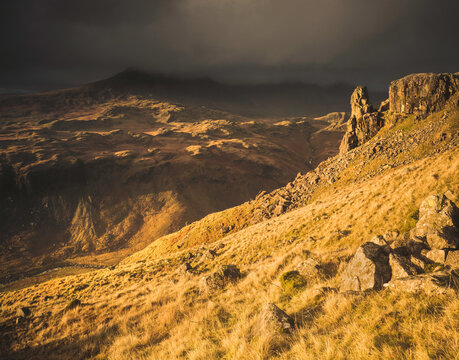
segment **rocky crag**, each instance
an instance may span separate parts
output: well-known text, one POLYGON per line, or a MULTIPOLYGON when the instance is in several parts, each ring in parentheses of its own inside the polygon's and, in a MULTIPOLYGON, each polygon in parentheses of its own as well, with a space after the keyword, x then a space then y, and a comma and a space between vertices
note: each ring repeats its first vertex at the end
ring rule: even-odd
POLYGON ((347 124, 347 130, 340 147, 340 154, 344 153, 363 144, 375 135, 386 123, 393 126, 403 117, 407 115, 415 115, 418 120, 445 107, 450 102, 457 102, 457 94, 459 90, 459 74, 413 74, 392 82, 389 88, 389 99, 382 102, 378 110, 374 109, 370 102, 366 87, 362 86, 357 87, 351 97, 351 115, 347 124))
POLYGON ((399 234, 398 232, 390 231, 383 235, 379 235, 360 246, 342 274, 341 291, 349 291, 382 290, 383 286, 396 287, 405 291, 418 291, 422 289, 429 292, 440 293, 445 292, 448 288, 459 289, 459 210, 455 204, 443 194, 430 196, 423 201, 419 209, 419 221, 409 234, 399 234))

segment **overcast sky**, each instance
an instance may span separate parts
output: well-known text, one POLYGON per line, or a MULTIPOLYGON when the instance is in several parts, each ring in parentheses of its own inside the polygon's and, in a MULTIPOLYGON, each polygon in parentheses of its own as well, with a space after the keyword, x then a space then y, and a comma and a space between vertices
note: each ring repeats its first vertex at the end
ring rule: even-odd
POLYGON ((191 76, 210 76, 220 80, 240 83, 282 81, 286 80, 322 83, 348 82, 352 84, 365 84, 383 90, 391 80, 413 72, 459 72, 459 0, 181 0, 0 0, 0 38, 1 42, 0 71, 0 89, 43 88, 85 83, 107 77, 128 67, 134 67, 153 72, 191 76))

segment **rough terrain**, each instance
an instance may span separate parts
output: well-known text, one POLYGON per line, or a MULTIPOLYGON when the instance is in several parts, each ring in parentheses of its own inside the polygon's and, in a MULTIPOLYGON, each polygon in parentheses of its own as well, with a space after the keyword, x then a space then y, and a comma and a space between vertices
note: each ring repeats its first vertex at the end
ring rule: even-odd
MULTIPOLYGON (((126 258, 118 266, 48 281, 31 287, 0 293, 2 348, 5 357, 14 358, 203 359, 223 358, 241 359, 455 359, 459 351, 458 245, 459 163, 459 95, 453 91, 445 101, 444 88, 436 87, 428 93, 416 92, 431 110, 420 113, 391 110, 392 98, 378 112, 384 121, 374 136, 362 139, 356 146, 319 164, 314 170, 300 174, 291 183, 270 192, 262 192, 252 201, 207 216, 155 241, 143 250, 126 258)), ((413 83, 409 77, 403 80, 410 89, 432 78, 442 79, 445 75, 417 74, 413 83)), ((347 129, 354 130, 350 116, 347 129)), ((408 104, 413 100, 408 97, 402 103, 408 104)))
POLYGON ((202 106, 177 103, 151 95, 130 76, 123 74, 112 79, 79 88, 40 94, 5 97, 0 103, 0 282, 7 282, 22 276, 62 267, 111 265, 133 252, 141 249, 154 240, 206 215, 247 201, 263 189, 271 190, 293 179, 298 172, 311 169, 319 162, 336 153, 341 136, 344 113, 335 113, 318 119, 305 117, 251 118, 202 106), (143 91, 129 92, 137 86, 143 91))

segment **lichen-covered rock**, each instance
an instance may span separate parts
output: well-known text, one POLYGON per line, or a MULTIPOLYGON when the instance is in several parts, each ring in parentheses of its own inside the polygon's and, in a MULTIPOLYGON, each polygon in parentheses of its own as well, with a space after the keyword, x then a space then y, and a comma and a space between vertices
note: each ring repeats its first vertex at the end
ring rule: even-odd
POLYGON ((341 290, 346 291, 350 290, 355 291, 362 291, 370 289, 378 290, 382 289, 384 283, 388 282, 391 278, 391 269, 389 265, 389 257, 382 246, 375 244, 371 242, 367 242, 360 246, 342 274, 342 279, 341 290))
POLYGON ((433 112, 441 110, 452 95, 459 91, 459 73, 453 74, 444 74, 423 73, 419 74, 412 74, 398 80, 392 82, 389 89, 389 108, 391 113, 418 114, 426 115, 433 112))
POLYGON ((421 238, 425 238, 431 249, 459 248, 459 231, 458 227, 459 221, 459 211, 455 204, 444 195, 431 195, 424 200, 419 209, 419 219, 412 233, 421 238))
POLYGON ((340 153, 342 154, 352 149, 361 145, 373 137, 380 129, 384 123, 382 118, 379 112, 375 111, 370 103, 368 95, 367 88, 363 86, 358 86, 354 91, 351 97, 351 115, 347 124, 347 129, 340 146, 340 153))

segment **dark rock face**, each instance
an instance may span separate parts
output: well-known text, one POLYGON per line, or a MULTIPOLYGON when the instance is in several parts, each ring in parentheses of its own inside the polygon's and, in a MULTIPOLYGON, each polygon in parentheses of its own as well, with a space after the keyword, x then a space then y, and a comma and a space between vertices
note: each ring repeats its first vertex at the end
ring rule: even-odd
POLYGON ((423 74, 413 74, 392 82, 389 89, 389 108, 391 113, 418 114, 425 115, 442 109, 450 97, 459 91, 459 73, 451 74, 440 74, 427 73, 423 74))
POLYGON ((374 110, 369 100, 367 88, 363 86, 359 86, 354 91, 351 97, 351 115, 347 125, 347 129, 340 146, 340 153, 344 153, 352 149, 361 145, 373 137, 377 133, 384 123, 380 113, 374 110))

